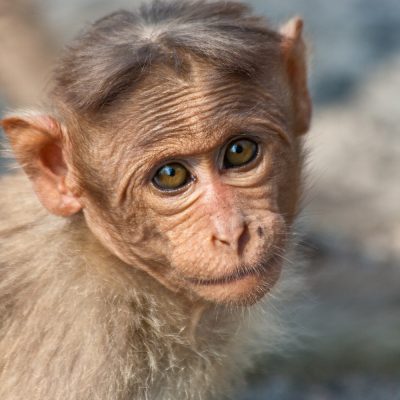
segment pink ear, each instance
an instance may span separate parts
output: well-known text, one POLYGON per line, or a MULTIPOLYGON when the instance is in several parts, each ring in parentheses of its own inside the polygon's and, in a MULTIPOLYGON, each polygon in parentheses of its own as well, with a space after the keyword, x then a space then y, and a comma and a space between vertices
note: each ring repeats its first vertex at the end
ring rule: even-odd
POLYGON ((64 216, 69 216, 79 211, 82 207, 81 203, 78 196, 72 193, 67 184, 67 178, 70 173, 69 169, 63 155, 62 138, 62 130, 60 125, 56 120, 49 116, 37 115, 27 115, 20 117, 10 117, 0 121, 2 125, 15 154, 16 158, 32 181, 35 192, 42 203, 49 211, 57 215, 64 216))
POLYGON ((288 77, 292 92, 292 100, 294 115, 294 129, 297 134, 305 133, 309 128, 311 117, 311 112, 312 108, 307 86, 306 47, 302 37, 303 22, 300 18, 296 17, 289 21, 281 28, 280 32, 283 36, 282 49, 288 77))

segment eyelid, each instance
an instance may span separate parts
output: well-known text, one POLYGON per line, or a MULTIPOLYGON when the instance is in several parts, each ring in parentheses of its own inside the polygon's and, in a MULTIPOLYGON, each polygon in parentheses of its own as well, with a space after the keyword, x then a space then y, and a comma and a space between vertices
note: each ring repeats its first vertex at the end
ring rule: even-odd
POLYGON ((191 175, 193 175, 191 169, 184 160, 180 159, 170 159, 166 158, 156 163, 153 167, 149 168, 148 177, 150 177, 149 181, 153 181, 152 180, 158 171, 162 168, 167 165, 175 164, 179 164, 183 166, 190 174, 191 175))
POLYGON ((238 134, 231 137, 221 146, 219 153, 219 156, 221 153, 225 154, 225 151, 229 145, 235 141, 242 140, 246 140, 252 141, 258 145, 256 146, 259 146, 262 140, 261 139, 257 134, 245 133, 241 134, 238 134))
POLYGON ((191 187, 194 182, 196 182, 196 178, 195 177, 191 175, 190 178, 186 184, 176 189, 162 189, 158 187, 152 182, 151 181, 151 185, 154 191, 156 191, 159 196, 171 197, 172 196, 179 195, 185 192, 191 187))
POLYGON ((152 182, 153 186, 160 192, 168 194, 177 194, 182 191, 194 181, 194 179, 190 176, 186 183, 183 185, 175 189, 162 188, 156 184, 152 179, 152 182))

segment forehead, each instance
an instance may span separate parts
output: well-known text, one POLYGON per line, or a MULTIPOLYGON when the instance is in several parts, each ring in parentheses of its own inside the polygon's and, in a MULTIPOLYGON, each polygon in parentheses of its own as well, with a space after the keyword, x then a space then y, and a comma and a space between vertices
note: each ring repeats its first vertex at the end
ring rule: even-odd
POLYGON ((219 70, 211 65, 194 65, 187 76, 179 76, 171 71, 162 69, 156 70, 143 81, 132 96, 124 101, 118 112, 122 127, 121 132, 128 140, 131 138, 144 149, 162 149, 166 153, 184 149, 186 153, 202 152, 225 140, 225 136, 243 132, 243 129, 267 129, 274 125, 277 130, 285 128, 285 112, 286 100, 282 97, 287 92, 282 89, 282 81, 278 73, 279 69, 271 66, 269 71, 257 77, 251 77, 219 70))

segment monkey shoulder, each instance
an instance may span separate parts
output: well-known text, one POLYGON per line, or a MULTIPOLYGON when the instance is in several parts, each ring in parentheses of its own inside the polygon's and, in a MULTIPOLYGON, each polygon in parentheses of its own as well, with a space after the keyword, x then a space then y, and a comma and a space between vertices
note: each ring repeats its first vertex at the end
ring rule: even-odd
POLYGON ((7 366, 0 374, 0 398, 8 400, 27 398, 62 398, 68 400, 80 398, 105 398, 101 393, 115 393, 129 381, 126 391, 132 398, 173 399, 178 389, 189 393, 193 383, 201 382, 199 397, 214 391, 218 399, 232 387, 231 376, 235 376, 239 383, 241 374, 238 367, 246 364, 249 352, 242 347, 244 341, 249 339, 248 325, 233 313, 227 313, 215 306, 203 313, 197 325, 193 326, 194 305, 182 296, 170 291, 144 272, 124 263, 110 253, 96 240, 87 227, 82 215, 66 219, 49 215, 37 201, 26 177, 18 173, 0 178, 2 194, 0 201, 1 224, 0 229, 0 353, 2 357, 0 368, 7 366), (150 395, 144 384, 131 384, 148 382, 149 374, 154 384, 150 395), (37 397, 30 397, 29 391, 33 386, 37 389, 37 397), (27 382, 27 385, 14 385, 14 381, 27 382), (210 381, 210 376, 218 376, 217 380, 210 381), (220 359, 231 360, 222 365, 220 359), (177 374, 165 374, 166 369, 177 374), (55 380, 59 385, 50 385, 55 380), (80 384, 71 386, 72 381, 80 384))

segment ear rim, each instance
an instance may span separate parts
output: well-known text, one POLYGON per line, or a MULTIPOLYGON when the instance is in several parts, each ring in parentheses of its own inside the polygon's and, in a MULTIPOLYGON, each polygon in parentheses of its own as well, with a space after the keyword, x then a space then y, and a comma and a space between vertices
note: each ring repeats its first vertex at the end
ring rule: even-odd
POLYGON ((287 44, 292 44, 300 41, 304 42, 302 38, 304 23, 303 19, 299 16, 295 16, 291 18, 280 27, 279 32, 286 40, 287 44))
POLYGON ((308 77, 307 70, 306 53, 307 49, 303 37, 303 31, 304 23, 302 17, 295 16, 282 25, 279 31, 283 39, 281 46, 284 62, 286 66, 286 71, 289 82, 291 86, 292 94, 292 104, 295 115, 294 120, 294 130, 297 135, 301 135, 306 133, 310 129, 312 112, 312 104, 307 83, 308 77))
POLYGON ((72 191, 69 187, 67 178, 71 171, 65 159, 63 140, 63 127, 54 117, 36 112, 29 111, 9 115, 0 120, 0 124, 10 144, 16 159, 30 180, 37 196, 44 207, 53 214, 65 217, 78 213, 83 207, 80 196, 72 191), (43 160, 44 152, 54 151, 54 145, 61 151, 56 155, 61 165, 65 164, 66 168, 56 168, 52 170, 43 160))

